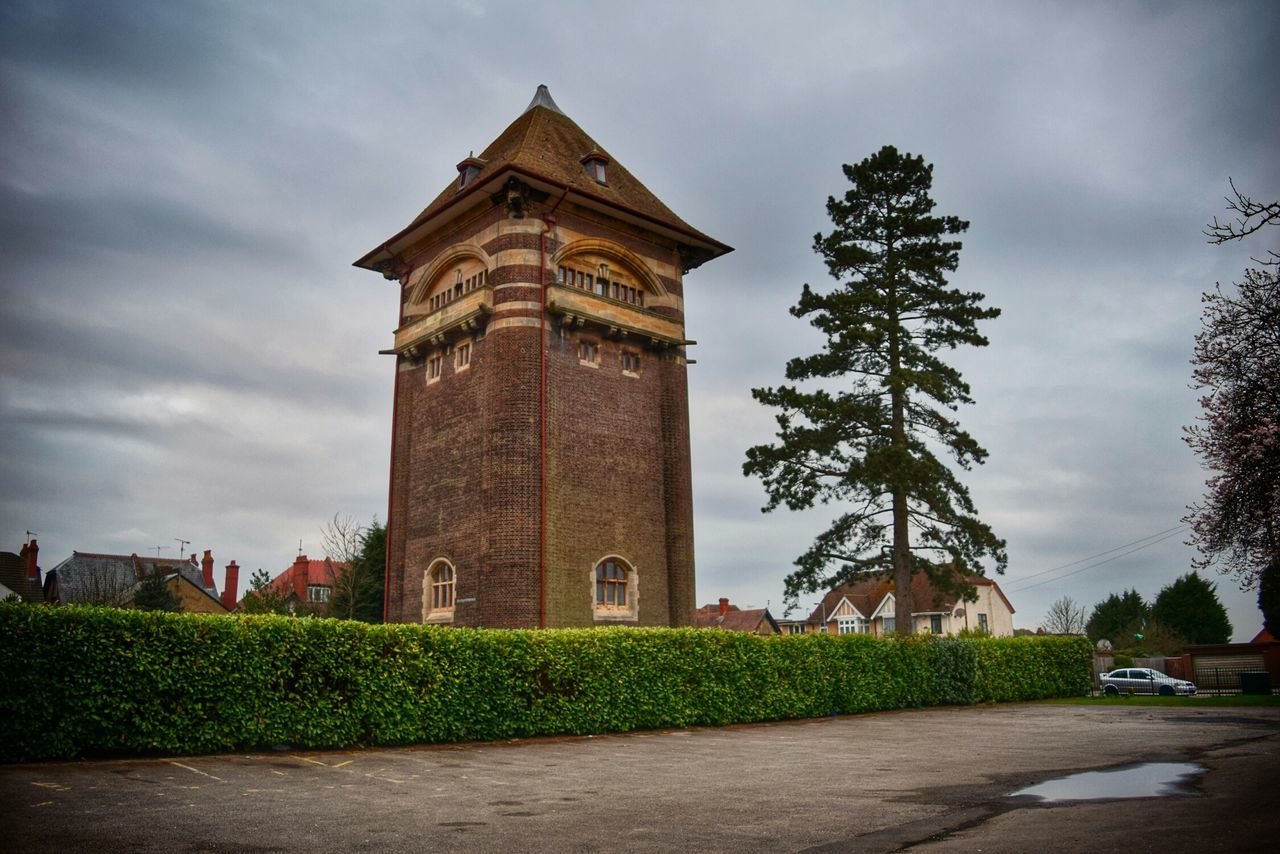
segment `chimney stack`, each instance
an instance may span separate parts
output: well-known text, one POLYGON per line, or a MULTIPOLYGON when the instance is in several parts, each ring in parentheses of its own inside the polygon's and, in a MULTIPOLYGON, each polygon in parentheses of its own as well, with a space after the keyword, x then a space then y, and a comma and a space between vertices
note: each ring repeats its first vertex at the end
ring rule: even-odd
POLYGON ((23 547, 21 556, 25 559, 25 576, 28 581, 39 581, 38 555, 39 549, 37 540, 33 538, 29 543, 23 547))
POLYGON ((222 604, 229 610, 234 610, 237 602, 238 582, 239 567, 233 559, 226 567, 225 570, 224 589, 222 593, 221 600, 222 604))
POLYGON ((214 584, 213 574, 214 562, 210 549, 205 549, 203 555, 201 562, 203 586, 207 589, 214 589, 214 584))
POLYGON ((295 594, 299 602, 306 602, 309 570, 309 560, 307 556, 301 554, 296 557, 291 573, 291 578, 295 594))
POLYGON ((719 600, 719 613, 721 617, 727 615, 729 608, 729 599, 725 597, 721 597, 719 600))

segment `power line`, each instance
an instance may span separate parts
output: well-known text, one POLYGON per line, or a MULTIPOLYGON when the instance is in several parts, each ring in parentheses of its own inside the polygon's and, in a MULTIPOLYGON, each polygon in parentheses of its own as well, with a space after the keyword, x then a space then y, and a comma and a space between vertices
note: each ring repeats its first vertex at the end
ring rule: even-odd
POLYGON ((1011 580, 1010 584, 1017 584, 1021 582, 1092 560, 1155 538, 1180 531, 1188 527, 1184 525, 1179 525, 1110 549, 1048 569, 1027 575, 1015 580, 1011 580))
MULTIPOLYGON (((1143 542, 1143 544, 1104 560, 1093 563, 1059 576, 1016 588, 1011 587, 1009 592, 1020 592, 1057 581, 1109 563, 1137 552, 1175 536, 1183 530, 1183 526, 1165 532, 1156 539, 1144 538, 1151 540, 1147 542, 1140 540, 1135 542, 1143 542)), ((1113 549, 1099 554, 1106 554, 1116 550, 1113 549)), ((1070 566, 1080 561, 1065 565, 1070 566)))

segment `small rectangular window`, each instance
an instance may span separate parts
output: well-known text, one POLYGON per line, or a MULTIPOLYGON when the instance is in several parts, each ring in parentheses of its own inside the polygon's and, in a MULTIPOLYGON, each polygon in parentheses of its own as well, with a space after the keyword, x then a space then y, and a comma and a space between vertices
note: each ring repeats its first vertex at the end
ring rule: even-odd
POLYGON ((437 354, 430 357, 427 361, 427 381, 432 382, 440 379, 442 371, 443 355, 437 354))
POLYGON ((624 373, 636 375, 639 373, 640 365, 640 358, 638 354, 633 352, 623 351, 621 355, 621 366, 624 373))
POLYGON ((460 370, 468 367, 471 359, 471 344, 469 342, 458 345, 456 349, 456 359, 455 368, 460 370))
POLYGON ((942 634, 942 619, 941 615, 935 615, 931 615, 930 630, 932 634, 942 634))
POLYGON ((579 341, 578 348, 578 354, 580 362, 594 366, 597 361, 598 351, 598 347, 597 343, 589 341, 579 341))
POLYGON ((987 633, 989 630, 987 613, 979 613, 977 617, 980 630, 987 633))

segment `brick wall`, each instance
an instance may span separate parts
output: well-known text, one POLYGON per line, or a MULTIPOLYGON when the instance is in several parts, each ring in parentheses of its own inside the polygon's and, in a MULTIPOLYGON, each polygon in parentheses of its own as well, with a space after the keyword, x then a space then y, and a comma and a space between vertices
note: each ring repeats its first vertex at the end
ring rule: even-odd
MULTIPOLYGON (((388 619, 411 622, 422 620, 424 571, 440 557, 456 567, 455 625, 538 626, 540 618, 540 332, 538 238, 544 224, 535 216, 517 221, 488 212, 431 239, 412 255, 416 267, 459 242, 474 242, 493 259, 487 274, 495 308, 485 330, 472 341, 471 366, 458 371, 454 356, 457 340, 424 353, 445 355, 441 379, 428 383, 424 358, 399 357, 390 495, 388 557, 388 619)), ((552 319, 547 328, 547 516, 546 621, 548 626, 580 626, 593 624, 594 565, 609 554, 622 557, 637 571, 640 625, 690 624, 695 607, 686 371, 680 352, 609 336, 607 329, 564 327, 552 319), (577 342, 585 337, 599 344, 598 367, 580 365, 577 342), (622 374, 622 350, 640 355, 638 377, 622 374)), ((550 258, 558 247, 585 236, 609 239, 643 257, 675 298, 661 313, 681 322, 679 270, 675 247, 633 226, 581 215, 567 204, 547 242, 547 282, 555 279, 550 258)))

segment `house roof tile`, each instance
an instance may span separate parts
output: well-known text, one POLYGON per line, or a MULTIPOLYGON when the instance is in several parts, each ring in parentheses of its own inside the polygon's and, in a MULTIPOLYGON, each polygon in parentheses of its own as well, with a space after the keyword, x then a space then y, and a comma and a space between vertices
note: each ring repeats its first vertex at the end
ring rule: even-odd
POLYGON ((705 260, 733 250, 691 226, 672 211, 599 144, 556 106, 545 86, 541 86, 528 108, 476 157, 469 158, 464 162, 484 161, 479 176, 460 189, 458 179, 453 179, 404 230, 357 262, 356 266, 373 266, 374 258, 406 234, 425 224, 452 206, 483 198, 494 191, 493 178, 508 172, 523 173, 610 207, 633 214, 682 234, 705 250, 705 260), (582 165, 585 156, 593 153, 608 161, 606 183, 598 182, 582 165))
MULTIPOLYGON (((869 617, 880 605, 884 599, 894 588, 892 581, 883 577, 864 579, 839 586, 825 593, 822 600, 809 616, 809 622, 822 622, 824 616, 829 620, 842 599, 847 598, 864 617, 869 617)), ((938 591, 923 571, 912 576, 912 598, 916 614, 940 611, 951 612, 957 604, 957 597, 938 591)), ((1014 608, 996 582, 991 579, 980 576, 970 576, 967 581, 978 587, 991 586, 1009 609, 1010 613, 1014 613, 1014 608)))
POLYGON ((59 595, 63 602, 74 602, 97 597, 110 590, 127 599, 131 599, 133 591, 142 580, 157 570, 168 576, 176 572, 214 599, 218 598, 217 584, 207 587, 203 583, 202 567, 189 559, 152 557, 73 551, 73 555, 55 566, 51 573, 56 573, 59 595))

